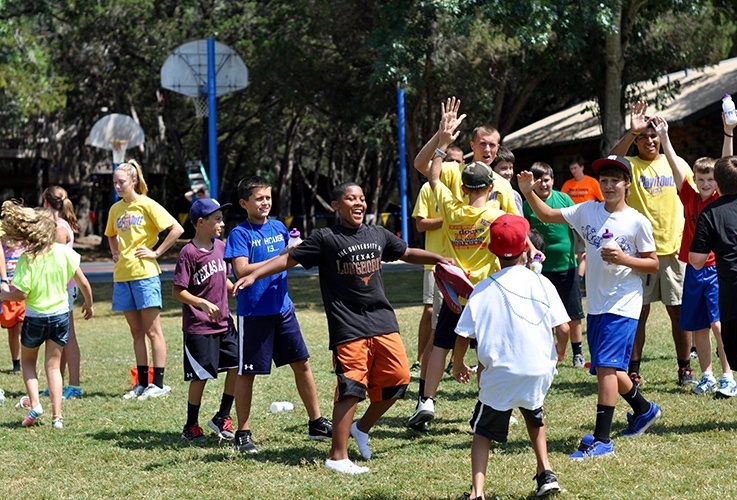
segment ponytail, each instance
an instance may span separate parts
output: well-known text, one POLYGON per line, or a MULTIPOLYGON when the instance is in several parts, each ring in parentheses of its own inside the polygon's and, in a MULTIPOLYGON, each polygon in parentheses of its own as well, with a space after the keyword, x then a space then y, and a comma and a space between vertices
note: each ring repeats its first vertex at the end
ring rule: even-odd
POLYGON ((140 195, 147 195, 148 191, 147 185, 143 176, 142 167, 137 161, 132 159, 125 163, 119 165, 116 170, 121 169, 128 174, 131 179, 135 181, 134 191, 140 195))
POLYGON ((52 209, 58 212, 60 217, 68 223, 74 233, 79 233, 79 228, 78 221, 74 209, 74 207, 65 189, 57 185, 48 187, 43 193, 42 197, 52 209))

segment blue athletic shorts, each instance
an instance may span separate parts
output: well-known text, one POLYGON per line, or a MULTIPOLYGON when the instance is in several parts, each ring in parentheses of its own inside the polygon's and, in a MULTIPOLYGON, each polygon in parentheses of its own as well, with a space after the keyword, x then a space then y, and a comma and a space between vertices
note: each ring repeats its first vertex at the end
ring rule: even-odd
POLYGON ((299 324, 296 317, 293 303, 288 310, 280 314, 261 316, 238 316, 239 358, 238 375, 270 374, 272 359, 277 367, 309 359, 309 353, 303 338, 299 324))
POLYGON ((49 340, 53 341, 63 348, 67 344, 69 337, 69 312, 56 315, 39 317, 31 316, 26 316, 21 331, 21 344, 27 348, 37 348, 49 340))
POLYGON ((712 323, 720 320, 719 305, 719 290, 716 266, 707 266, 697 271, 691 264, 686 266, 683 291, 683 297, 678 327, 687 331, 695 331, 709 328, 712 323))
POLYGON ((132 311, 141 310, 153 307, 162 308, 161 281, 159 275, 152 277, 138 280, 114 283, 112 302, 112 310, 117 311, 132 311))
POLYGON ((587 319, 587 336, 591 361, 590 373, 595 376, 597 367, 614 368, 618 370, 627 371, 630 360, 637 327, 638 320, 609 313, 598 315, 588 314, 587 319))

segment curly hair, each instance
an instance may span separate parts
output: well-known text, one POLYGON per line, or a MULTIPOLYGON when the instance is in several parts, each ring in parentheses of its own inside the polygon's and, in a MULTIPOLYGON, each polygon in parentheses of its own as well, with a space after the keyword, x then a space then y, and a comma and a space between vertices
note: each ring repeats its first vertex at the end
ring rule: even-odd
POLYGON ((31 259, 48 251, 56 241, 56 224, 49 211, 42 209, 35 209, 23 206, 22 202, 14 200, 8 200, 3 203, 1 212, 2 218, 2 226, 6 241, 13 246, 22 246, 26 255, 31 259))

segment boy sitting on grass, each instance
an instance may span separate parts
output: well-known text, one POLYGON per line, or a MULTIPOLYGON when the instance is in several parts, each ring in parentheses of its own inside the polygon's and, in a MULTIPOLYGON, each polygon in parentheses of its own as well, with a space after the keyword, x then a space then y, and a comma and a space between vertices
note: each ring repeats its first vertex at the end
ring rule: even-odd
POLYGON ((548 459, 545 427, 543 421, 543 401, 552 383, 557 360, 556 350, 551 332, 554 327, 567 328, 569 317, 559 295, 550 280, 533 272, 525 267, 526 240, 530 227, 526 219, 513 215, 504 215, 494 220, 490 227, 489 250, 498 257, 502 269, 477 285, 461 315, 455 330, 457 334, 453 358, 454 376, 460 383, 468 383, 471 371, 462 361, 472 338, 477 340, 479 397, 470 422, 474 432, 471 451, 473 484, 470 498, 483 498, 485 479, 491 441, 506 442, 512 409, 518 406, 524 418, 537 461, 536 476, 538 497, 560 489, 548 459))
POLYGON ((408 248, 405 242, 381 226, 367 226, 363 222, 367 206, 362 188, 351 181, 334 187, 331 205, 339 217, 339 225, 314 230, 301 244, 290 251, 252 268, 241 284, 247 288, 257 280, 290 269, 299 263, 307 269, 318 265, 321 291, 328 322, 329 343, 338 380, 333 411, 333 434, 330 455, 325 464, 329 469, 348 474, 368 473, 369 468, 354 464, 348 457, 348 440, 351 435, 356 439, 360 453, 365 460, 372 458, 368 433, 381 416, 399 399, 403 398, 410 380, 409 365, 399 331, 397 318, 385 294, 381 262, 400 260, 415 264, 454 263, 449 259, 417 248, 408 248), (371 402, 363 416, 358 421, 352 422, 357 405, 368 396, 371 402))
POLYGON ((632 407, 633 414, 627 414, 628 426, 621 435, 630 436, 642 434, 661 416, 661 410, 655 403, 646 401, 627 374, 628 367, 641 308, 643 291, 639 273, 651 274, 657 272, 659 266, 650 222, 641 214, 627 205, 626 196, 632 180, 631 165, 626 158, 612 155, 591 164, 598 176, 605 201, 601 203, 591 201, 564 208, 551 208, 539 198, 534 189, 539 182, 529 170, 518 175, 518 185, 533 211, 542 222, 568 224, 586 240, 587 267, 586 284, 588 301, 587 332, 591 363, 590 373, 597 376, 598 388, 598 399, 594 434, 585 434, 578 449, 568 457, 575 460, 614 454, 614 445, 610 438, 612 421, 618 393, 632 407), (605 234, 612 233, 615 244, 605 245, 605 234))
POLYGON ((225 244, 219 239, 224 228, 223 210, 232 204, 221 205, 215 200, 208 197, 195 200, 190 210, 190 220, 195 228, 195 237, 182 248, 177 261, 173 282, 173 297, 182 303, 182 327, 184 336, 183 363, 185 381, 190 381, 188 396, 187 419, 182 432, 182 438, 190 442, 202 442, 205 438, 198 421, 202 396, 207 380, 217 378, 219 372, 227 371, 224 387, 219 410, 207 424, 222 439, 232 440, 234 435, 230 413, 233 404, 238 356, 237 338, 228 307, 228 292, 232 291, 233 285, 227 277, 227 267, 224 260, 225 244))

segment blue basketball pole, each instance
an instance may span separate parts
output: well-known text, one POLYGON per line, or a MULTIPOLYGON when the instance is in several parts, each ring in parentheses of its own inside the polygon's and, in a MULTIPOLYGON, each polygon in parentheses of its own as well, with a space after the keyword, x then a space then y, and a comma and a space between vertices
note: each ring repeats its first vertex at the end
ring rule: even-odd
POLYGON ((215 42, 214 38, 207 38, 208 87, 208 139, 210 190, 211 197, 216 199, 219 198, 218 157, 217 142, 216 97, 216 77, 215 54, 215 42))
POLYGON ((399 185, 401 208, 401 225, 402 239, 409 244, 408 221, 407 179, 406 155, 405 134, 405 117, 404 94, 403 89, 398 88, 397 96, 398 108, 398 126, 399 148, 399 185))

